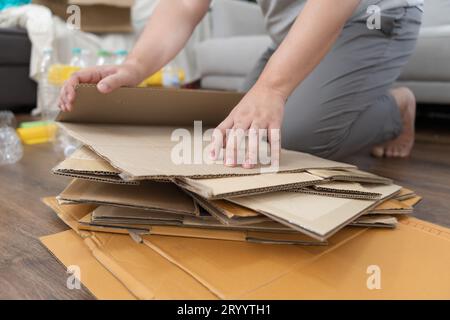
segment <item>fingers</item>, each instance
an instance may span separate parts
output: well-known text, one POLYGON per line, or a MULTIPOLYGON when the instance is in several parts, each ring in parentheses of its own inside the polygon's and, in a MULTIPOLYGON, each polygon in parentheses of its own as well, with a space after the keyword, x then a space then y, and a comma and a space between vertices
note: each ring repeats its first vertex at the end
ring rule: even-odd
POLYGON ((251 126, 250 127, 248 134, 248 138, 247 151, 245 160, 242 165, 243 167, 248 169, 253 168, 255 167, 258 161, 258 157, 259 145, 261 138, 260 133, 261 127, 265 127, 260 125, 256 122, 253 122, 251 126))
POLYGON ((278 124, 270 124, 268 128, 268 138, 270 145, 270 147, 271 167, 275 168, 278 170, 280 160, 281 146, 281 134, 280 125, 278 124))
POLYGON ((126 84, 127 84, 127 76, 122 73, 118 72, 111 75, 107 76, 98 83, 97 86, 98 90, 102 93, 108 93, 126 84))
POLYGON ((231 115, 230 115, 215 128, 213 132, 212 139, 212 146, 210 154, 211 159, 215 161, 216 160, 217 160, 221 150, 224 146, 226 143, 225 138, 226 140, 226 132, 227 130, 232 128, 233 124, 233 119, 231 115))
POLYGON ((244 162, 245 157, 245 153, 243 151, 246 149, 241 148, 242 144, 245 143, 246 133, 250 125, 244 122, 235 122, 232 128, 227 132, 227 136, 225 150, 225 165, 233 167, 244 162))
POLYGON ((81 83, 97 83, 103 78, 115 72, 118 69, 114 66, 107 67, 98 67, 86 68, 76 72, 65 82, 60 92, 59 101, 60 108, 64 111, 70 111, 72 107, 76 95, 75 90, 76 86, 81 83))

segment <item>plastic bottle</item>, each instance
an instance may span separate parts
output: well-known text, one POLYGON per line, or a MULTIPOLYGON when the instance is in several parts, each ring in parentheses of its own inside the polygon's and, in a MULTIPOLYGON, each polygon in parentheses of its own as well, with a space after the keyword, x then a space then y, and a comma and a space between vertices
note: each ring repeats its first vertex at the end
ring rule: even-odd
POLYGON ((53 143, 54 149, 57 153, 62 155, 66 157, 70 156, 73 152, 81 146, 81 143, 70 136, 65 132, 61 129, 59 128, 56 133, 53 143))
POLYGON ((69 64, 73 67, 83 68, 87 67, 87 62, 85 58, 86 54, 86 52, 83 52, 81 48, 73 48, 72 51, 72 57, 69 64))
POLYGON ((23 148, 19 138, 16 133, 14 126, 15 121, 14 114, 9 111, 0 111, 0 165, 11 164, 18 162, 22 158, 23 154, 23 148))
POLYGON ((128 54, 128 51, 126 50, 118 50, 114 52, 115 57, 114 64, 117 65, 121 65, 125 61, 128 54))
POLYGON ((162 70, 162 85, 165 87, 180 87, 181 83, 181 80, 179 76, 178 68, 177 68, 171 64, 167 64, 162 70))
POLYGON ((59 90, 57 86, 52 85, 49 81, 49 71, 51 67, 55 62, 53 56, 52 49, 48 48, 44 49, 43 56, 41 62, 39 66, 38 77, 37 104, 42 116, 43 120, 53 120, 58 112, 57 102, 59 90))
POLYGON ((97 52, 97 58, 96 65, 99 66, 111 64, 111 58, 112 56, 110 52, 102 49, 97 52))

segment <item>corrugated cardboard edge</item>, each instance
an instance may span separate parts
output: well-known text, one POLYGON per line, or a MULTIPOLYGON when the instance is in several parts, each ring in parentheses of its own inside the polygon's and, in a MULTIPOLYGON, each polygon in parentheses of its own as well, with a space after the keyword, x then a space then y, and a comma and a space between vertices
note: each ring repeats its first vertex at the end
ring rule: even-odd
MULTIPOLYGON (((320 241, 325 241, 344 227, 361 216, 367 214, 382 202, 387 200, 395 196, 400 191, 397 191, 387 197, 374 202, 373 204, 353 217, 352 217, 350 221, 346 221, 337 226, 337 227, 324 235, 318 234, 299 225, 296 225, 280 217, 275 216, 267 212, 261 210, 255 210, 258 212, 270 218, 275 221, 294 229, 320 241)), ((231 197, 230 201, 233 202, 233 200, 231 197)))
POLYGON ((65 171, 67 172, 61 171, 53 171, 53 174, 68 177, 81 179, 91 181, 116 184, 127 185, 139 185, 139 181, 125 181, 118 177, 117 178, 113 178, 113 176, 109 175, 99 175, 97 176, 89 174, 81 174, 73 172, 65 171))
POLYGON ((199 195, 209 200, 217 200, 230 198, 235 197, 252 195, 265 193, 272 192, 283 191, 293 189, 298 189, 304 187, 313 185, 322 182, 323 180, 318 180, 303 182, 290 183, 290 184, 275 186, 264 187, 251 189, 225 193, 215 195, 209 187, 205 190, 201 190, 187 183, 181 178, 174 178, 173 182, 183 188, 199 195))
POLYGON ((289 190, 289 191, 301 193, 317 195, 333 197, 340 198, 352 199, 367 200, 376 200, 380 199, 380 195, 372 195, 368 193, 348 192, 335 192, 334 193, 332 189, 326 189, 330 191, 325 191, 324 187, 324 191, 308 189, 306 188, 299 188, 301 189, 297 189, 289 190))

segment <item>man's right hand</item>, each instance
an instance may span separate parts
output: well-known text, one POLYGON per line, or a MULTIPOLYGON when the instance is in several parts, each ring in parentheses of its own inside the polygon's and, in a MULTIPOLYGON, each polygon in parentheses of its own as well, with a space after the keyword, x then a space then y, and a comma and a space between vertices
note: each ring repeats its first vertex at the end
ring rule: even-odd
POLYGON ((142 74, 142 68, 139 68, 139 65, 131 62, 126 62, 122 65, 99 66, 86 68, 74 73, 64 84, 60 92, 59 103, 61 110, 66 111, 71 111, 73 103, 75 99, 75 88, 77 84, 86 83, 97 84, 97 89, 102 93, 108 93, 122 86, 136 86, 144 79, 145 75, 142 74))

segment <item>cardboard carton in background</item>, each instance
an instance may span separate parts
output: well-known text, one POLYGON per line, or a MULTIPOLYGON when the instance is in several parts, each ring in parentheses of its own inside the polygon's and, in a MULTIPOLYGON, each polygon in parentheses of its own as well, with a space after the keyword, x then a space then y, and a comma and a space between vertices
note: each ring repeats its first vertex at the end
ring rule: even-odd
POLYGON ((133 31, 131 20, 131 8, 135 0, 33 0, 32 3, 43 5, 49 8, 52 12, 55 15, 66 21, 70 14, 67 13, 68 6, 72 5, 76 5, 80 7, 81 15, 81 31, 100 33, 119 32, 129 32, 133 31))

